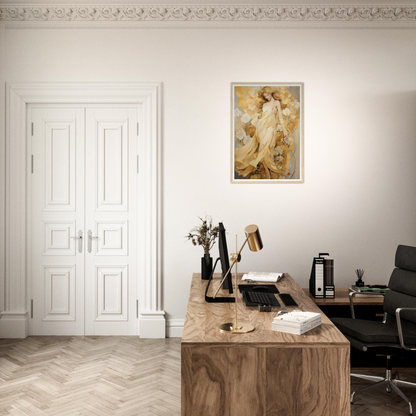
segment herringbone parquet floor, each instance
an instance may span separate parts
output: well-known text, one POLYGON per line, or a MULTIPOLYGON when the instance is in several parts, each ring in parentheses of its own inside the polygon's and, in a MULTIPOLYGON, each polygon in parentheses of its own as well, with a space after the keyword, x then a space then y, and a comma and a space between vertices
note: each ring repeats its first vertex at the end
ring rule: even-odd
MULTIPOLYGON (((0 416, 10 415, 17 416, 40 416, 44 415, 67 416, 180 416, 180 338, 150 340, 133 337, 30 337, 23 340, 0 340, 0 416)), ((351 416, 379 416, 408 415, 408 405, 395 394, 388 394, 378 390, 374 390, 357 396, 355 404, 351 408, 351 416)), ((401 374, 403 379, 416 382, 416 370, 402 370, 401 374)), ((416 390, 406 388, 405 392, 413 402, 416 411, 416 390)), ((352 378, 352 389, 365 385, 365 381, 352 378)), ((383 369, 363 370, 366 374, 383 375, 383 369)))
MULTIPOLYGON (((383 387, 378 387, 356 395, 354 399, 354 403, 351 407, 351 416, 394 416, 409 415, 409 405, 395 393, 387 393, 383 387)), ((416 369, 411 369, 397 368, 392 371, 394 372, 398 370, 400 375, 400 379, 411 382, 416 382, 416 369)), ((413 414, 416 415, 416 389, 410 388, 404 388, 400 387, 407 397, 411 400, 413 408, 413 414)), ((385 376, 385 369, 362 369, 358 370, 354 368, 352 372, 378 376, 385 376)), ((356 378, 351 377, 351 391, 371 384, 371 382, 356 378)))
POLYGON ((23 340, 0 340, 0 415, 38 416, 43 415, 76 416, 110 416, 114 415, 127 416, 169 416, 180 415, 180 338, 159 340, 141 339, 134 337, 30 337, 23 340))

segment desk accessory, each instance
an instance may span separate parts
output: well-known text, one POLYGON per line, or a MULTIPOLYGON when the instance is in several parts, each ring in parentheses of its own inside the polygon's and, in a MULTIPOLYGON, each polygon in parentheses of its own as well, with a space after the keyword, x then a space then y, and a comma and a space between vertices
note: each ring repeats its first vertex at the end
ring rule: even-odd
POLYGON ((319 257, 314 257, 313 262, 309 284, 310 293, 316 298, 335 298, 334 273, 334 259, 325 256, 329 256, 329 253, 319 253, 319 257))
POLYGON ((246 291, 242 293, 243 301, 247 307, 253 307, 251 306, 257 307, 260 305, 264 305, 277 307, 281 306, 274 294, 270 293, 263 293, 246 291))
POLYGON ((279 294, 280 297, 282 301, 286 307, 297 306, 299 306, 290 294, 279 294))
MULTIPOLYGON (((251 251, 259 251, 263 248, 263 244, 261 238, 257 225, 250 225, 245 228, 246 239, 238 252, 231 255, 231 259, 232 263, 226 274, 220 284, 213 297, 215 299, 221 287, 223 282, 229 274, 235 265, 235 286, 237 289, 237 264, 241 259, 241 253, 247 242, 251 251)), ((221 324, 218 328, 219 332, 230 333, 234 333, 239 334, 254 331, 254 327, 248 323, 238 323, 237 313, 238 307, 238 295, 236 292, 235 297, 235 323, 227 323, 221 324)), ((236 251, 237 249, 237 235, 236 237, 236 251)))
POLYGON ((362 269, 357 269, 355 272, 358 278, 358 280, 356 282, 355 286, 360 287, 364 287, 365 285, 366 284, 362 281, 363 273, 364 275, 364 270, 362 269))
POLYGON ((238 287, 241 293, 245 291, 252 291, 264 293, 279 293, 279 291, 275 285, 269 284, 264 285, 248 284, 239 284, 238 287))
POLYGON ((212 263, 213 259, 210 255, 210 251, 214 244, 218 236, 219 231, 219 227, 217 226, 214 227, 212 223, 212 217, 208 216, 205 216, 205 219, 199 218, 201 220, 202 224, 193 228, 188 234, 185 238, 192 241, 193 245, 198 245, 202 246, 204 251, 204 255, 201 259, 201 278, 204 280, 208 280, 212 272, 212 263))
POLYGON ((269 305, 258 305, 258 308, 259 312, 271 312, 271 306, 269 305))

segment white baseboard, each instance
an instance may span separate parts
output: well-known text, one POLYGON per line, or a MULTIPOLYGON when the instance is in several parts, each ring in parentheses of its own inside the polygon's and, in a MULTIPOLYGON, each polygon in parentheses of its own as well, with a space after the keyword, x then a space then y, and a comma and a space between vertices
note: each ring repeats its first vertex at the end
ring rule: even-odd
POLYGON ((185 320, 183 319, 170 319, 167 324, 167 337, 170 338, 177 337, 181 338, 183 334, 184 324, 185 320))
MULTIPOLYGON (((140 338, 174 338, 181 338, 183 333, 184 323, 185 319, 172 319, 166 321, 164 311, 160 311, 156 312, 144 312, 140 313, 140 338)), ((1 312, 0 315, 0 338, 26 338, 28 335, 28 313, 26 312, 21 313, 1 312)))
POLYGON ((26 338, 28 335, 28 312, 14 312, 4 311, 0 313, 0 338, 26 338))
POLYGON ((140 338, 166 338, 166 326, 165 311, 141 311, 139 316, 140 334, 140 338))

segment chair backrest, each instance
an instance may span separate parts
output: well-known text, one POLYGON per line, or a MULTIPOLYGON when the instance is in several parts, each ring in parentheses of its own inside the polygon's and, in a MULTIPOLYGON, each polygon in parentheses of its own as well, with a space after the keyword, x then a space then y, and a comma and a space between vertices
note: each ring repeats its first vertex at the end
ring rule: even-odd
MULTIPOLYGON (((390 278, 388 286, 390 290, 386 292, 383 306, 384 310, 387 314, 387 324, 396 326, 396 318, 395 313, 397 308, 402 307, 407 307, 416 308, 416 247, 399 245, 396 252, 395 263, 396 268, 394 269, 390 278)), ((416 332, 416 311, 403 311, 401 314, 403 329, 416 332)))

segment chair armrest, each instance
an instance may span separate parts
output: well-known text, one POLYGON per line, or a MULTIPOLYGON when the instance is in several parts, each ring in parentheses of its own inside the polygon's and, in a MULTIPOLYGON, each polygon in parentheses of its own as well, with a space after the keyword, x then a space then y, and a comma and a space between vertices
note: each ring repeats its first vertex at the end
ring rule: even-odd
MULTIPOLYGON (((351 316, 354 320, 355 318, 355 314, 353 301, 353 297, 357 295, 362 294, 361 292, 350 292, 349 295, 350 308, 351 312, 351 316)), ((384 296, 386 292, 365 292, 365 295, 368 296, 379 296, 380 294, 384 296)))
POLYGON ((416 311, 416 308, 412 308, 406 307, 404 308, 397 308, 395 314, 396 312, 396 318, 398 330, 398 333, 401 346, 406 350, 416 350, 416 347, 412 348, 413 347, 407 347, 404 342, 404 340, 402 328, 400 315, 401 311, 409 310, 416 311))

